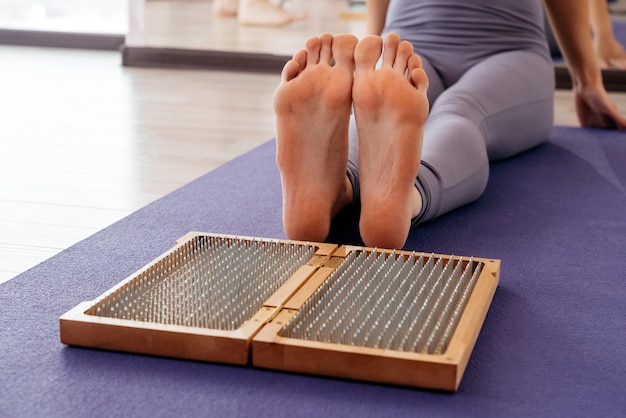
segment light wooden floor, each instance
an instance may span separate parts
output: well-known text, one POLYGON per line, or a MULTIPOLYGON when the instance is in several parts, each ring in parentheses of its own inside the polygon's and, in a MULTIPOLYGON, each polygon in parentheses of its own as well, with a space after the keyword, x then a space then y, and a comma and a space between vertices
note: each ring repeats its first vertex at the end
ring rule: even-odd
MULTIPOLYGON (((280 80, 278 75, 128 68, 121 67, 119 53, 89 51, 0 46, 0 283, 9 279, 203 174, 273 137, 274 133, 274 117, 271 107, 273 90, 280 80)), ((556 95, 556 124, 576 125, 570 92, 558 91, 556 95)), ((626 113, 626 94, 613 94, 622 111, 626 113)), ((272 29, 278 33, 284 29, 272 29)))
POLYGON ((0 219, 0 282, 12 277, 242 153, 274 137, 274 119, 271 107, 273 91, 279 80, 278 75, 135 69, 120 67, 120 53, 16 47, 0 47, 0 219))

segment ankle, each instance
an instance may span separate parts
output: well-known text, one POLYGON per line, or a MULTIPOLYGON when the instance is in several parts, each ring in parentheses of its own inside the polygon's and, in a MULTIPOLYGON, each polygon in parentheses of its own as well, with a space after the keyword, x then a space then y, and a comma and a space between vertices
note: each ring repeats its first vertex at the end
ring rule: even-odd
POLYGON ((423 207, 423 200, 422 196, 420 192, 416 186, 413 186, 411 193, 411 219, 413 219, 420 215, 422 211, 423 207))
POLYGON ((343 187, 342 187, 333 206, 332 213, 333 218, 341 211, 345 208, 349 206, 353 203, 354 199, 353 194, 354 196, 353 188, 352 184, 347 175, 346 175, 343 187))

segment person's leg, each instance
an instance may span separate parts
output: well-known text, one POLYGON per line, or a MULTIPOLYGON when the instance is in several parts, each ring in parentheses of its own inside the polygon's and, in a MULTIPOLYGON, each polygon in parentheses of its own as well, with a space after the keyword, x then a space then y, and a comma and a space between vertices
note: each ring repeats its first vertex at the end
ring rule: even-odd
POLYGON ((361 210, 359 225, 361 237, 366 245, 388 248, 402 248, 408 236, 412 220, 421 210, 421 197, 414 185, 419 167, 424 123, 428 115, 428 78, 421 66, 421 59, 413 53, 413 46, 407 42, 401 42, 397 35, 389 33, 384 42, 380 37, 370 36, 360 40, 355 51, 355 76, 352 93, 358 141, 358 156, 361 210), (382 63, 377 69, 377 65, 382 50, 382 63))
POLYGON ((452 86, 437 98, 425 127, 421 167, 417 183, 424 199, 424 209, 414 224, 425 222, 473 201, 480 197, 486 186, 489 173, 489 162, 509 157, 538 145, 547 139, 553 122, 553 104, 554 86, 553 65, 546 55, 530 51, 512 51, 490 57, 472 67, 452 86))
POLYGON ((328 234, 332 217, 352 201, 352 190, 346 174, 348 151, 348 128, 352 99, 352 87, 354 76, 354 49, 358 39, 351 35, 337 35, 324 34, 318 38, 310 38, 306 44, 306 49, 298 52, 284 67, 281 85, 276 89, 274 105, 277 119, 277 164, 280 171, 283 195, 283 222, 287 238, 308 241, 324 241, 328 234))
MULTIPOLYGON (((360 189, 358 169, 358 154, 359 150, 358 143, 358 136, 356 122, 353 113, 351 116, 349 132, 349 146, 348 173, 354 192, 353 198, 355 203, 360 202, 360 189)), ((428 81, 428 96, 429 106, 432 106, 436 99, 445 89, 444 84, 439 74, 426 56, 420 55, 422 66, 427 75, 428 81)), ((378 65, 381 65, 382 60, 379 60, 378 65)))
POLYGON ((382 67, 375 69, 380 55, 381 38, 369 37, 360 42, 355 52, 356 72, 352 89, 358 142, 358 158, 348 158, 348 124, 352 78, 354 37, 333 37, 328 35, 314 39, 287 64, 276 96, 278 161, 283 187, 283 213, 285 230, 289 238, 315 241, 325 239, 332 217, 353 200, 352 184, 360 185, 361 216, 360 225, 362 238, 367 246, 401 247, 406 239, 410 225, 429 220, 478 198, 486 187, 489 160, 505 158, 535 146, 546 139, 552 124, 553 100, 553 67, 547 55, 530 51, 509 52, 493 56, 472 67, 450 88, 436 98, 424 129, 423 124, 428 107, 425 90, 429 80, 419 65, 419 59, 397 41, 392 42, 383 54, 382 67), (424 133, 421 167, 419 163, 422 129, 424 133), (346 163, 349 169, 352 185, 346 176, 346 163), (338 64, 330 67, 333 56, 338 64))

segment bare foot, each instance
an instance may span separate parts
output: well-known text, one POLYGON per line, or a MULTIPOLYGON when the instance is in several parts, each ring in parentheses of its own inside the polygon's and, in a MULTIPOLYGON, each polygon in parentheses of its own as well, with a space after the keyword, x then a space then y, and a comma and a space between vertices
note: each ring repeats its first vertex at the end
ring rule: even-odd
POLYGON ((306 15, 302 13, 297 13, 291 12, 271 3, 267 0, 241 0, 238 12, 238 19, 240 23, 245 25, 268 26, 283 26, 295 21, 304 19, 306 15))
POLYGON ((325 35, 307 40, 305 49, 296 53, 283 69, 282 81, 275 93, 274 106, 277 118, 277 163, 281 177, 283 196, 283 223, 287 238, 308 241, 322 241, 327 237, 332 217, 352 201, 352 190, 346 174, 348 151, 348 131, 351 103, 351 92, 354 75, 354 49, 358 39, 351 35, 325 35), (336 65, 330 66, 333 59, 336 65))
POLYGON ((365 244, 371 247, 400 248, 405 244, 410 228, 411 219, 420 212, 422 203, 421 197, 414 184, 419 169, 424 125, 428 115, 429 106, 427 96, 428 80, 418 56, 413 53, 413 47, 409 42, 403 41, 395 34, 388 34, 383 48, 382 38, 375 36, 368 36, 359 42, 355 50, 355 77, 353 85, 353 99, 359 144, 359 170, 361 201, 360 233, 365 244), (382 67, 375 69, 382 50, 382 67))
POLYGON ((213 11, 214 15, 221 17, 236 17, 238 10, 238 6, 239 0, 213 0, 213 11))

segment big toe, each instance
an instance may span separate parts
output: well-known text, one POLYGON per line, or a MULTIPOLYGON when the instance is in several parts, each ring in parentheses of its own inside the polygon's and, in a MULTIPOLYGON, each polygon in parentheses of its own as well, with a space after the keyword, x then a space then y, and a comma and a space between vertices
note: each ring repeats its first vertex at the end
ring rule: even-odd
POLYGON ((365 70, 365 71, 374 69, 381 54, 383 42, 381 38, 377 36, 371 35, 360 40, 356 46, 354 56, 355 66, 358 71, 365 70))
POLYGON ((348 67, 354 67, 354 53, 358 40, 354 35, 348 34, 341 34, 334 37, 332 44, 332 53, 336 63, 341 66, 348 67))

